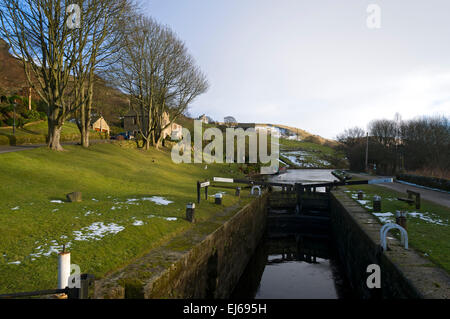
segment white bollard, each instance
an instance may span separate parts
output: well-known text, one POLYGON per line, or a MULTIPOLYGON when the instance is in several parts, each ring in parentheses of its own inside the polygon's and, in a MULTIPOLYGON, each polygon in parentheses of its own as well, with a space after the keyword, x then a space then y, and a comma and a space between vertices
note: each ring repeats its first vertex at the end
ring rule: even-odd
POLYGON ((58 289, 64 289, 69 286, 68 285, 68 281, 69 281, 71 265, 70 260, 70 252, 64 252, 64 251, 58 254, 58 289))

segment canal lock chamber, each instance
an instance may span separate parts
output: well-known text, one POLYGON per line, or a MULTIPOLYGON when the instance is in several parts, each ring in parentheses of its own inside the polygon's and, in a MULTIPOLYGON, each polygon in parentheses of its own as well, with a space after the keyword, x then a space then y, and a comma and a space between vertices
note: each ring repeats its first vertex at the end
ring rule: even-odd
POLYGON ((353 292, 338 257, 338 251, 332 231, 331 222, 331 202, 329 193, 313 192, 303 193, 301 203, 297 200, 297 194, 294 190, 274 191, 269 195, 266 228, 265 234, 256 249, 232 294, 230 299, 239 298, 272 299, 344 299, 356 297, 353 292))

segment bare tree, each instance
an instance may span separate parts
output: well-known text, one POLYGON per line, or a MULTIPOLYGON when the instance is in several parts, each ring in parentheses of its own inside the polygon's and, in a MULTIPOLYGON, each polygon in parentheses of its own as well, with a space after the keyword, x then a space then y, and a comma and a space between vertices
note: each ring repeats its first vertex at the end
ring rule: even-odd
POLYGON ((225 125, 229 126, 237 124, 237 123, 236 119, 232 116, 226 116, 225 118, 224 116, 224 121, 225 125))
POLYGON ((120 54, 120 61, 109 70, 110 78, 124 91, 130 96, 130 105, 135 113, 138 127, 141 133, 144 148, 149 149, 150 145, 159 146, 162 138, 162 132, 180 115, 187 110, 189 104, 200 94, 206 91, 207 87, 206 79, 194 64, 193 60, 188 54, 185 46, 168 27, 163 27, 152 19, 141 15, 137 15, 124 31, 120 54), (164 114, 170 114, 170 121, 164 121, 164 114))
POLYGON ((74 47, 75 29, 71 28, 67 22, 69 14, 66 10, 72 1, 68 0, 0 0, 1 35, 8 40, 14 55, 22 61, 28 83, 48 106, 48 134, 47 139, 49 148, 56 150, 62 150, 60 143, 61 128, 68 116, 73 110, 74 105, 68 102, 67 97, 71 95, 69 83, 71 76, 71 71, 78 61, 78 56, 74 47))
POLYGON ((73 80, 75 88, 74 103, 79 106, 76 118, 77 125, 81 134, 81 144, 84 148, 89 146, 89 130, 91 123, 92 108, 94 89, 94 85, 97 78, 95 73, 100 71, 114 61, 115 53, 119 50, 120 46, 121 34, 120 29, 123 28, 129 18, 129 13, 132 9, 132 4, 127 0, 78 0, 77 4, 83 8, 80 22, 81 26, 78 30, 77 38, 73 37, 74 43, 74 48, 78 55, 78 62, 74 68, 74 75, 73 80))

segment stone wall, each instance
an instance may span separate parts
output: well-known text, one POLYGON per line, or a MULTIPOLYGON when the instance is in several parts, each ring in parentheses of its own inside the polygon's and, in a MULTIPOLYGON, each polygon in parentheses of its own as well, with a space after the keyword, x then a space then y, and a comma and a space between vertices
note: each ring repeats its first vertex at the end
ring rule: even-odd
POLYGON ((189 231, 178 236, 163 247, 154 250, 136 262, 120 271, 96 283, 95 288, 95 298, 228 298, 240 278, 265 231, 267 214, 267 202, 268 194, 266 193, 261 197, 257 198, 229 218, 230 211, 224 211, 223 216, 209 222, 196 225, 189 231))
POLYGON ((382 252, 380 245, 380 230, 381 226, 376 218, 341 191, 333 191, 331 195, 332 203, 332 211, 331 216, 334 240, 336 243, 340 260, 354 291, 362 298, 382 298, 386 299, 397 298, 450 298, 450 278, 446 272, 436 266, 412 249, 406 250, 397 239, 388 239, 388 251, 382 252), (367 267, 372 264, 380 265, 381 272, 381 289, 369 289, 366 283, 368 276, 367 267))

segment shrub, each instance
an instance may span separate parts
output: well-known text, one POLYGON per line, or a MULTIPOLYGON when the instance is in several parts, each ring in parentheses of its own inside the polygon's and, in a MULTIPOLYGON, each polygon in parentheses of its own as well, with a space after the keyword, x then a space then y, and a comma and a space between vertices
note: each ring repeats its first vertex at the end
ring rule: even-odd
POLYGON ((30 122, 37 121, 41 119, 41 116, 39 112, 34 110, 28 110, 22 113, 22 115, 27 119, 27 123, 30 122))

